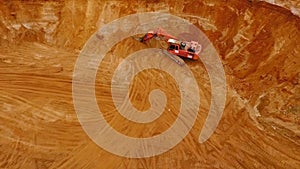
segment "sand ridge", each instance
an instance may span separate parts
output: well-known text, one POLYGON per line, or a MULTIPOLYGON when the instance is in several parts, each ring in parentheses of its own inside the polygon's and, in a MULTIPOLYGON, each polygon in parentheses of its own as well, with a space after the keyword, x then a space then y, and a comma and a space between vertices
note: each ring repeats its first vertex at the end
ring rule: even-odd
MULTIPOLYGON (((227 2, 210 0, 200 1, 158 1, 140 2, 121 1, 71 1, 63 1, 5 2, 0 4, 0 31, 3 35, 0 39, 1 50, 0 55, 0 124, 0 168, 296 168, 300 165, 299 144, 300 105, 299 98, 300 88, 299 55, 300 23, 299 18, 286 9, 263 2, 255 2, 231 0, 227 2), (211 90, 208 74, 203 63, 185 60, 187 65, 193 73, 199 86, 200 106, 195 124, 186 138, 170 151, 158 156, 142 159, 132 159, 119 157, 101 149, 86 135, 79 123, 74 109, 72 97, 72 78, 75 63, 80 51, 89 37, 102 26, 116 19, 134 13, 148 11, 168 12, 188 20, 204 32, 213 43, 219 54, 225 69, 227 84, 227 99, 224 114, 217 129, 209 140, 203 144, 198 144, 198 137, 210 106, 211 90)), ((151 104, 147 98, 151 90, 158 88, 165 92, 167 100, 167 106, 161 117, 153 122, 142 125, 131 122, 118 115, 111 98, 111 78, 119 63, 132 52, 161 45, 153 41, 146 45, 139 43, 130 37, 115 45, 107 54, 99 66, 96 83, 97 101, 106 118, 116 130, 133 137, 147 137, 160 134, 171 126, 178 115, 180 96, 175 80, 170 76, 157 70, 148 70, 140 73, 132 80, 130 97, 132 104, 139 110, 147 110, 151 104)))

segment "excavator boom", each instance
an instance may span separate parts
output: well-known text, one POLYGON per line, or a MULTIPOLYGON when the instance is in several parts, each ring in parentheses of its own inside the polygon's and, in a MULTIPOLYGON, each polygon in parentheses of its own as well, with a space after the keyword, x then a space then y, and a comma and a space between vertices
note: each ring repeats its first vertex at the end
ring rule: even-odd
POLYGON ((140 41, 144 43, 148 41, 153 38, 155 38, 166 41, 169 39, 177 39, 177 38, 167 33, 164 29, 160 28, 156 29, 157 30, 147 32, 141 39, 140 41))

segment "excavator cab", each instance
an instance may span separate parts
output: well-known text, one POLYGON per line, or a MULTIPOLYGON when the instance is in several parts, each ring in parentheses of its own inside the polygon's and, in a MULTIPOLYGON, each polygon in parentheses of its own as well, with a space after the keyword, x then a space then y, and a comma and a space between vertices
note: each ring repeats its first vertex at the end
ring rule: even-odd
POLYGON ((177 44, 171 44, 168 49, 168 51, 172 52, 173 53, 178 54, 179 52, 179 45, 177 44))
POLYGON ((173 44, 171 44, 168 49, 169 50, 175 50, 175 45, 173 44))

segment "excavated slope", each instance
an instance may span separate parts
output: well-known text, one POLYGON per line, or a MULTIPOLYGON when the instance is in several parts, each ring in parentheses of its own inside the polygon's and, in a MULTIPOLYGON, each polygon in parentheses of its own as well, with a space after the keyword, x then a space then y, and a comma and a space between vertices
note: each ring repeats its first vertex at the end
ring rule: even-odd
MULTIPOLYGON (((300 19, 289 10, 264 2, 241 0, 218 1, 214 0, 195 1, 191 0, 141 1, 75 1, 67 0, 63 1, 9 1, 0 3, 0 45, 1 49, 0 56, 0 168, 126 168, 130 169, 141 168, 181 169, 208 168, 298 168, 300 164, 300 68, 300 19), (200 89, 201 106, 194 126, 186 138, 171 150, 161 155, 149 158, 139 159, 124 158, 111 154, 97 146, 84 132, 77 118, 72 102, 72 77, 75 63, 81 49, 91 35, 103 25, 123 16, 139 12, 149 11, 167 12, 188 20, 204 32, 217 49, 225 69, 227 81, 227 99, 224 113, 217 129, 209 140, 202 144, 198 143, 199 132, 203 126, 210 104, 211 92, 208 74, 202 62, 185 61, 194 74, 200 89)), ((166 109, 162 116, 152 123, 142 124, 133 123, 120 116, 112 103, 110 87, 110 83, 113 73, 121 61, 131 53, 157 44, 143 45, 129 38, 117 44, 105 57, 98 70, 96 87, 97 101, 107 120, 116 130, 133 137, 148 137, 159 134, 167 129, 176 119, 180 104, 180 96, 175 80, 169 75, 153 69, 139 73, 131 83, 130 96, 132 104, 139 110, 146 110, 151 106, 147 98, 151 90, 158 88, 165 92, 168 100, 166 109)), ((283 7, 299 9, 297 1, 284 2, 283 7)))

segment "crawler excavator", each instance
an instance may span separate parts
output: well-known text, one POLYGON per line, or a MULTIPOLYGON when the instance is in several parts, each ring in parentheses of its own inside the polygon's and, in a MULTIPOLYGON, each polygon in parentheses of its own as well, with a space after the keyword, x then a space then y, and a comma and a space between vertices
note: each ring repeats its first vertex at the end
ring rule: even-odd
POLYGON ((187 58, 193 60, 198 60, 199 58, 199 54, 201 51, 202 47, 199 43, 195 41, 191 41, 187 42, 188 41, 182 41, 175 37, 169 34, 164 30, 161 28, 155 29, 157 30, 147 32, 143 37, 139 38, 135 38, 135 39, 141 41, 139 42, 145 43, 151 39, 154 38, 158 40, 162 40, 166 42, 168 45, 167 49, 162 49, 163 53, 174 61, 178 64, 182 66, 185 62, 180 58, 187 58))

